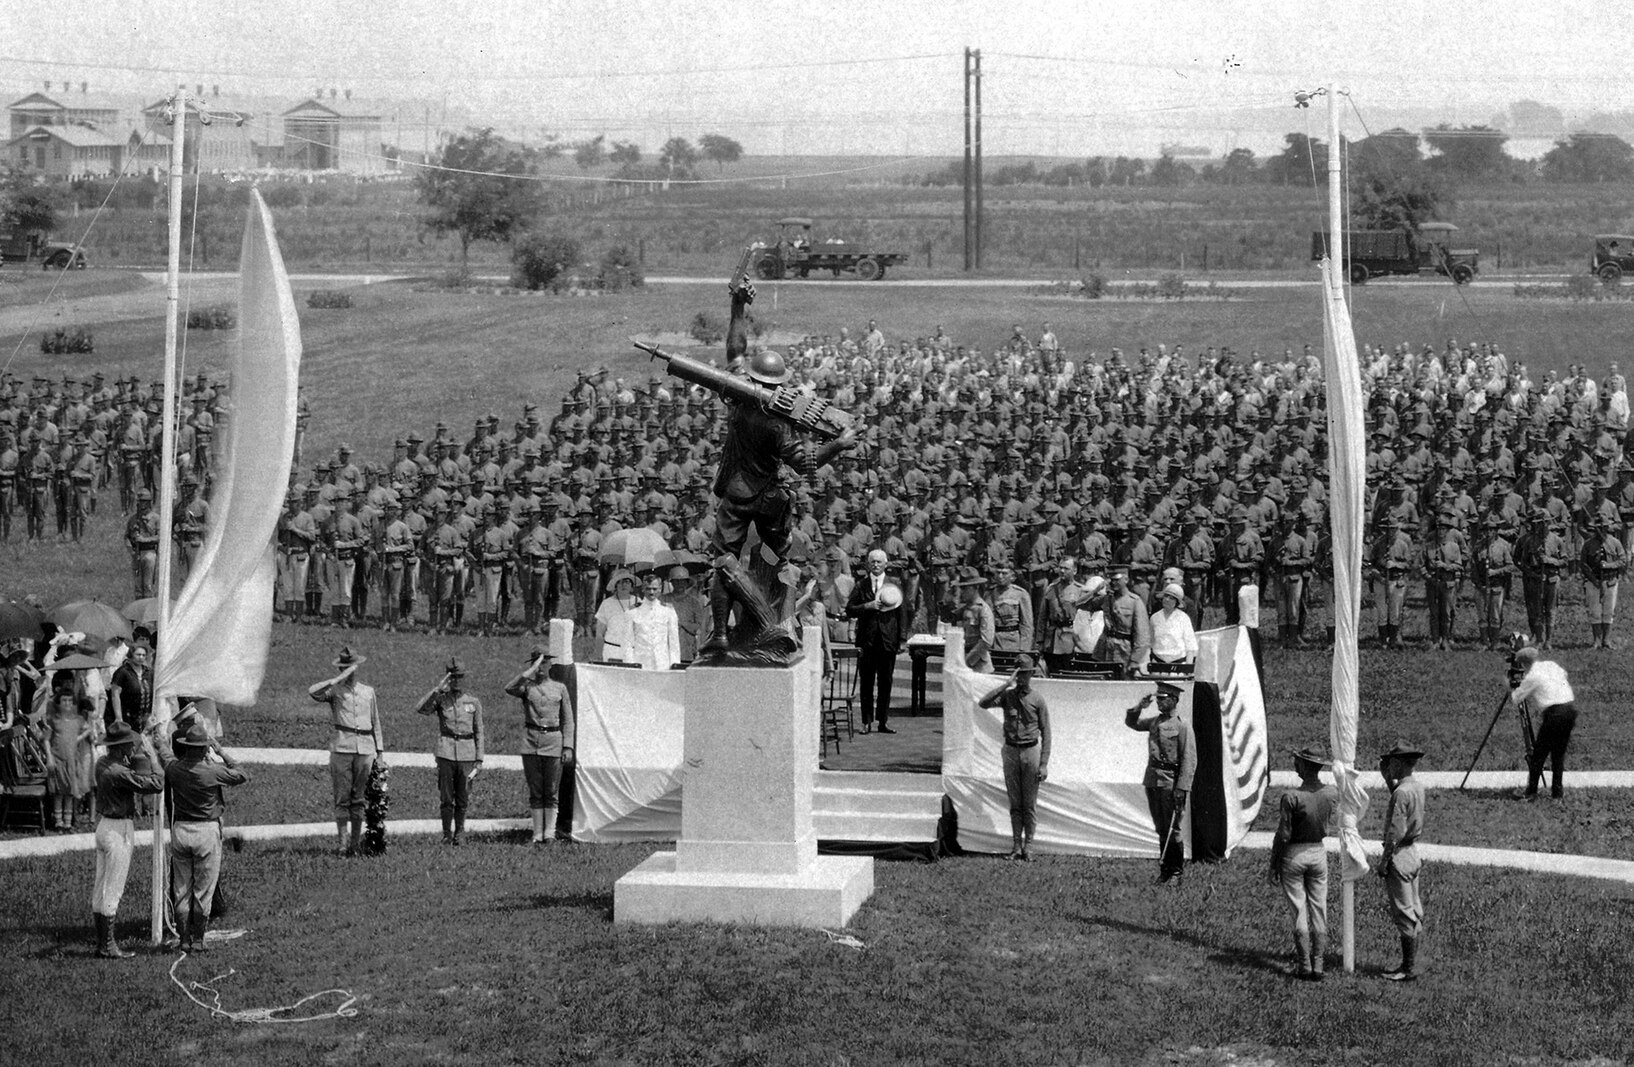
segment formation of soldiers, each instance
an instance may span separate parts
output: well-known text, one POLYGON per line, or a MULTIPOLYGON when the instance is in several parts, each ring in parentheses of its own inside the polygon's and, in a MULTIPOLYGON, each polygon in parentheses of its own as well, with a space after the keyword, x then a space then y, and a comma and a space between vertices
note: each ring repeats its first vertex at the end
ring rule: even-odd
MULTIPOLYGON (((891 556, 920 629, 963 616, 958 590, 972 569, 988 585, 999 631, 1015 632, 1018 595, 997 582, 1002 568, 1012 571, 1040 651, 1050 639, 1045 600, 1069 573, 1104 574, 1115 562, 1129 567, 1128 588, 1149 604, 1164 570, 1178 569, 1194 620, 1237 621, 1240 588, 1251 583, 1274 609, 1283 641, 1298 645, 1329 598, 1326 410, 1318 355, 1154 348, 1074 358, 1047 328, 1033 340, 1018 325, 1006 345, 986 353, 956 345, 943 331, 890 346, 872 323, 863 336, 809 337, 786 353, 798 376, 869 427, 866 443, 791 488, 797 522, 792 554, 845 571, 874 546, 891 556)), ((590 621, 613 563, 601 559, 601 542, 620 528, 650 526, 674 548, 708 552, 712 477, 724 428, 722 404, 709 392, 653 376, 641 387, 601 371, 584 371, 546 422, 532 403, 509 428, 490 414, 460 436, 445 425, 398 439, 390 461, 358 463, 347 446, 293 482, 280 535, 281 610, 287 617, 356 624, 539 628, 551 616, 590 621)), ((1596 647, 1608 642, 1634 514, 1634 468, 1623 454, 1629 416, 1625 382, 1614 366, 1602 384, 1577 369, 1536 379, 1492 344, 1363 349, 1368 406, 1368 590, 1381 644, 1400 646, 1409 587, 1422 582, 1431 642, 1447 648, 1458 635, 1457 606, 1474 597, 1477 639, 1493 645, 1508 623, 1507 599, 1519 587, 1531 636, 1548 648, 1560 583, 1582 582, 1596 647)))
MULTIPOLYGON (((23 518, 22 540, 82 541, 101 499, 117 488, 128 543, 156 559, 158 525, 152 502, 158 487, 163 382, 145 385, 135 377, 108 382, 100 371, 87 379, 35 377, 30 385, 8 373, 0 373, 0 540, 13 540, 15 519, 23 518)), ((176 536, 179 559, 188 558, 201 542, 211 470, 211 449, 225 388, 199 373, 178 411, 177 464, 179 480, 193 485, 192 510, 178 508, 176 536)), ((151 573, 145 585, 151 595, 151 573)))

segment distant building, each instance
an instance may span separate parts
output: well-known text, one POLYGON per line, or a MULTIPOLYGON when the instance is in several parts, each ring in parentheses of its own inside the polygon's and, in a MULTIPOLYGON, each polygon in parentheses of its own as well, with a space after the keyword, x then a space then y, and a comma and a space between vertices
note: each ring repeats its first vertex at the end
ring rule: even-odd
POLYGON ((167 157, 170 141, 166 136, 134 130, 121 134, 75 125, 42 126, 29 128, 6 143, 3 151, 5 158, 51 177, 69 180, 107 176, 119 173, 130 160, 138 171, 162 164, 167 157))
POLYGON ((384 153, 383 120, 379 110, 365 107, 349 98, 339 101, 332 93, 328 101, 315 97, 309 98, 283 113, 284 165, 311 171, 336 171, 365 175, 381 174, 390 169, 384 153))
POLYGON ((111 131, 126 123, 130 101, 115 97, 89 93, 87 84, 82 82, 78 93, 70 91, 67 83, 63 83, 63 92, 56 94, 51 93, 48 85, 45 91, 31 93, 9 105, 9 137, 14 139, 33 127, 42 126, 80 126, 111 131))
MULTIPOLYGON (((263 143, 274 124, 267 101, 250 98, 223 97, 218 91, 210 95, 189 95, 183 165, 188 171, 195 168, 204 173, 238 172, 252 170, 264 165, 257 141, 263 143), (212 118, 208 125, 201 125, 201 110, 212 118)), ((165 97, 148 104, 141 110, 146 128, 155 132, 171 130, 171 98, 165 97)))

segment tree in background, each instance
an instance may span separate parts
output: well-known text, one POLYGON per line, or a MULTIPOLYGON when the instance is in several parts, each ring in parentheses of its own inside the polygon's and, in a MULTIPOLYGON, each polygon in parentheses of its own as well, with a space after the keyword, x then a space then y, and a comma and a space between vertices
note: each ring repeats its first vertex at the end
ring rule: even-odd
POLYGON ((1234 186, 1250 184, 1258 180, 1258 163, 1252 150, 1245 148, 1237 148, 1230 151, 1213 172, 1213 179, 1219 184, 1234 186))
POLYGON ((51 186, 37 185, 32 174, 27 169, 0 162, 0 230, 18 234, 49 234, 58 227, 57 200, 51 186))
POLYGON ((718 169, 723 170, 725 164, 738 162, 744 154, 742 145, 734 139, 718 134, 704 134, 699 141, 699 148, 704 158, 717 163, 718 169))
POLYGON ((605 135, 599 135, 594 138, 580 143, 574 148, 574 159, 580 169, 588 170, 601 165, 606 157, 605 146, 605 135))
POLYGON ((421 201, 429 210, 423 217, 425 224, 438 233, 455 232, 461 241, 461 270, 468 268, 468 252, 471 241, 484 240, 506 243, 529 225, 540 209, 540 189, 525 151, 487 128, 458 136, 446 144, 433 167, 423 169, 414 180, 421 201))
POLYGON ((1412 176, 1391 178, 1376 174, 1353 181, 1351 212, 1354 225, 1359 228, 1388 230, 1403 229, 1415 230, 1420 223, 1436 220, 1441 209, 1451 207, 1453 202, 1444 184, 1434 175, 1422 173, 1412 176))
POLYGON ((688 139, 680 137, 672 137, 664 143, 660 152, 659 161, 667 170, 671 178, 685 178, 690 176, 699 159, 698 151, 688 139))
POLYGON ((1425 164, 1421 151, 1419 134, 1397 127, 1352 143, 1348 147, 1346 160, 1351 168, 1353 177, 1367 179, 1375 177, 1391 180, 1419 176, 1424 172, 1425 164))
POLYGON ((1268 159, 1265 166, 1267 179, 1275 184, 1313 186, 1323 179, 1327 165, 1328 145, 1301 133, 1289 133, 1284 136, 1285 146, 1281 153, 1268 159))
POLYGON ((611 162, 622 167, 630 167, 639 164, 642 157, 641 147, 633 142, 614 141, 607 156, 611 162))
POLYGON ((1589 183, 1616 182, 1634 180, 1634 148, 1617 136, 1577 132, 1562 140, 1557 141, 1552 149, 1542 157, 1542 173, 1545 180, 1552 182, 1589 183))
POLYGON ((1120 156, 1115 158, 1111 165, 1108 177, 1109 184, 1129 186, 1142 179, 1146 171, 1146 163, 1144 159, 1120 156))
POLYGON ((1423 136, 1435 153, 1427 162, 1430 168, 1460 182, 1487 182, 1511 177, 1514 172, 1514 161, 1503 149, 1509 137, 1501 131, 1485 126, 1454 127, 1443 123, 1423 136))
POLYGON ((1150 170, 1148 181, 1153 186, 1173 187, 1189 184, 1196 176, 1195 170, 1190 164, 1179 162, 1170 153, 1163 153, 1150 170))

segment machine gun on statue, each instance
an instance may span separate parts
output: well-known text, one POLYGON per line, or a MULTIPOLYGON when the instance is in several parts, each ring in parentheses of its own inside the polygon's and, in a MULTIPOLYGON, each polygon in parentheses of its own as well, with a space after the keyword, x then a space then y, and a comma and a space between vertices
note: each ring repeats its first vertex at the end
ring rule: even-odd
POLYGON ((851 414, 834 407, 826 398, 787 386, 769 386, 735 376, 681 355, 667 353, 655 346, 633 341, 635 346, 653 358, 665 360, 669 374, 707 389, 726 399, 757 405, 770 414, 785 420, 801 431, 812 433, 826 440, 834 440, 853 427, 851 414))

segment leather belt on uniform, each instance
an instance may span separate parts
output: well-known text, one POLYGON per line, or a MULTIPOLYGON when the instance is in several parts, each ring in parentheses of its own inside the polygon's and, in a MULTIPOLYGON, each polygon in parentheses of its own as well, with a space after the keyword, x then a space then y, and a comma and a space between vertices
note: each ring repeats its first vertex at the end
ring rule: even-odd
POLYGON ((373 736, 374 732, 373 728, 367 729, 360 729, 338 724, 333 724, 335 729, 338 730, 364 736, 373 736))
POLYGON ((1032 740, 1023 742, 1005 741, 1005 746, 1019 749, 1027 749, 1035 746, 1040 743, 1039 739, 1032 740))
POLYGON ((474 740, 476 735, 474 733, 466 734, 455 733, 447 730, 439 731, 443 737, 459 741, 467 741, 474 740))

